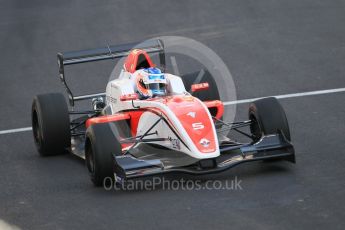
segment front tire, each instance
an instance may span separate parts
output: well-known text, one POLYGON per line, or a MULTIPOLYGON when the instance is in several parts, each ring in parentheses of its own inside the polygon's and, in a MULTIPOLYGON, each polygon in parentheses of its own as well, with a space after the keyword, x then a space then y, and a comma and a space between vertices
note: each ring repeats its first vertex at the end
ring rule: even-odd
POLYGON ((255 141, 259 140, 263 135, 277 134, 280 130, 288 141, 291 141, 290 131, 288 123, 285 112, 283 108, 277 99, 273 97, 268 97, 270 98, 265 98, 257 100, 250 104, 249 111, 249 118, 252 122, 250 126, 250 129, 255 141))
POLYGON ((70 123, 69 116, 68 108, 67 104, 63 95, 58 93, 52 93, 48 94, 43 94, 35 96, 32 105, 32 126, 34 139, 38 152, 43 156, 47 156, 59 154, 66 152, 66 149, 70 147, 71 143, 70 123))
POLYGON ((121 154, 121 145, 111 128, 111 124, 107 123, 101 123, 99 124, 95 124, 91 126, 87 129, 86 136, 85 156, 86 160, 86 165, 90 174, 91 180, 95 186, 102 186, 106 182, 113 182, 114 178, 115 156, 121 154))

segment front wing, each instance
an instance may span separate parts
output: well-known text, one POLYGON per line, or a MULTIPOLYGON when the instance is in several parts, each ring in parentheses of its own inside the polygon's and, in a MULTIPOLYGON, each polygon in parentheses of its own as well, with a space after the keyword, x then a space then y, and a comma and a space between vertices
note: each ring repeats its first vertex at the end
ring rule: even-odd
POLYGON ((257 142, 250 144, 245 144, 234 146, 220 146, 220 157, 200 160, 191 165, 179 167, 165 167, 164 162, 160 159, 155 159, 145 160, 139 159, 130 154, 119 156, 115 156, 115 162, 114 169, 115 179, 119 182, 128 179, 167 173, 177 172, 197 175, 208 174, 221 172, 231 168, 241 163, 253 161, 273 159, 284 160, 295 163, 295 154, 293 145, 292 145, 281 132, 277 134, 264 136, 257 142))

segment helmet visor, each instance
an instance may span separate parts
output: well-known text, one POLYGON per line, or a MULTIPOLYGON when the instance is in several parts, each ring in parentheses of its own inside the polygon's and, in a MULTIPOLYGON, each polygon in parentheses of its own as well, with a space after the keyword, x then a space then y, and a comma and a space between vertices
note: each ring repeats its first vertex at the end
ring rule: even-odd
POLYGON ((166 86, 166 84, 162 83, 150 83, 149 85, 148 83, 148 89, 150 90, 154 90, 152 91, 157 90, 165 90, 166 86))
POLYGON ((162 83, 152 83, 147 85, 148 89, 151 90, 152 94, 152 96, 164 96, 166 93, 166 84, 162 83))

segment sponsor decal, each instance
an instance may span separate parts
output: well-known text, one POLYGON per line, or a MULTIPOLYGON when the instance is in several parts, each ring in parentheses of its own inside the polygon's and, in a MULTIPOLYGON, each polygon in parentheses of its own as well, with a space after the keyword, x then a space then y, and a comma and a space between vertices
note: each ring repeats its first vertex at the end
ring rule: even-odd
POLYGON ((210 141, 208 139, 204 138, 202 139, 201 139, 199 143, 203 146, 206 147, 208 147, 210 143, 210 141))
POLYGON ((180 144, 180 140, 178 139, 171 139, 171 142, 172 148, 180 150, 181 149, 180 144))
POLYGON ((193 123, 192 126, 194 130, 197 130, 204 129, 205 126, 204 125, 202 122, 196 122, 198 123, 193 123))
POLYGON ((190 112, 188 113, 187 114, 187 115, 193 118, 195 118, 196 114, 196 112, 190 112))

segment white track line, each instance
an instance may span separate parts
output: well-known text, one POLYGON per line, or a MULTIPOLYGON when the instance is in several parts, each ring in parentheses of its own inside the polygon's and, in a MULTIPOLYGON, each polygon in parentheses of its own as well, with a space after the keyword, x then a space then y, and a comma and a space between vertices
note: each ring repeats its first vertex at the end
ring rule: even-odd
MULTIPOLYGON (((288 94, 272 96, 272 97, 276 97, 278 99, 291 98, 308 96, 317 95, 329 94, 332 93, 345 92, 345 88, 338 88, 336 89, 320 90, 316 91, 304 92, 300 93, 288 94)), ((260 98, 255 98, 239 100, 234 101, 224 102, 224 105, 233 105, 238 104, 249 103, 262 98, 264 97, 258 97, 260 98)))
POLYGON ((27 127, 23 128, 19 128, 15 129, 5 130, 0 131, 0 135, 3 134, 17 133, 20 132, 31 131, 32 129, 32 127, 27 127))
MULTIPOLYGON (((317 95, 330 94, 332 93, 345 92, 345 88, 338 88, 334 89, 322 90, 306 92, 290 94, 278 95, 272 97, 276 97, 278 99, 291 98, 308 96, 317 95)), ((32 127, 23 127, 25 128, 21 128, 5 130, 0 131, 0 135, 5 134, 16 133, 20 132, 31 131, 32 129, 32 127)), ((258 97, 260 98, 255 98, 239 100, 234 101, 224 102, 224 105, 233 105, 238 104, 249 103, 261 98, 264 98, 262 97, 258 97)))

